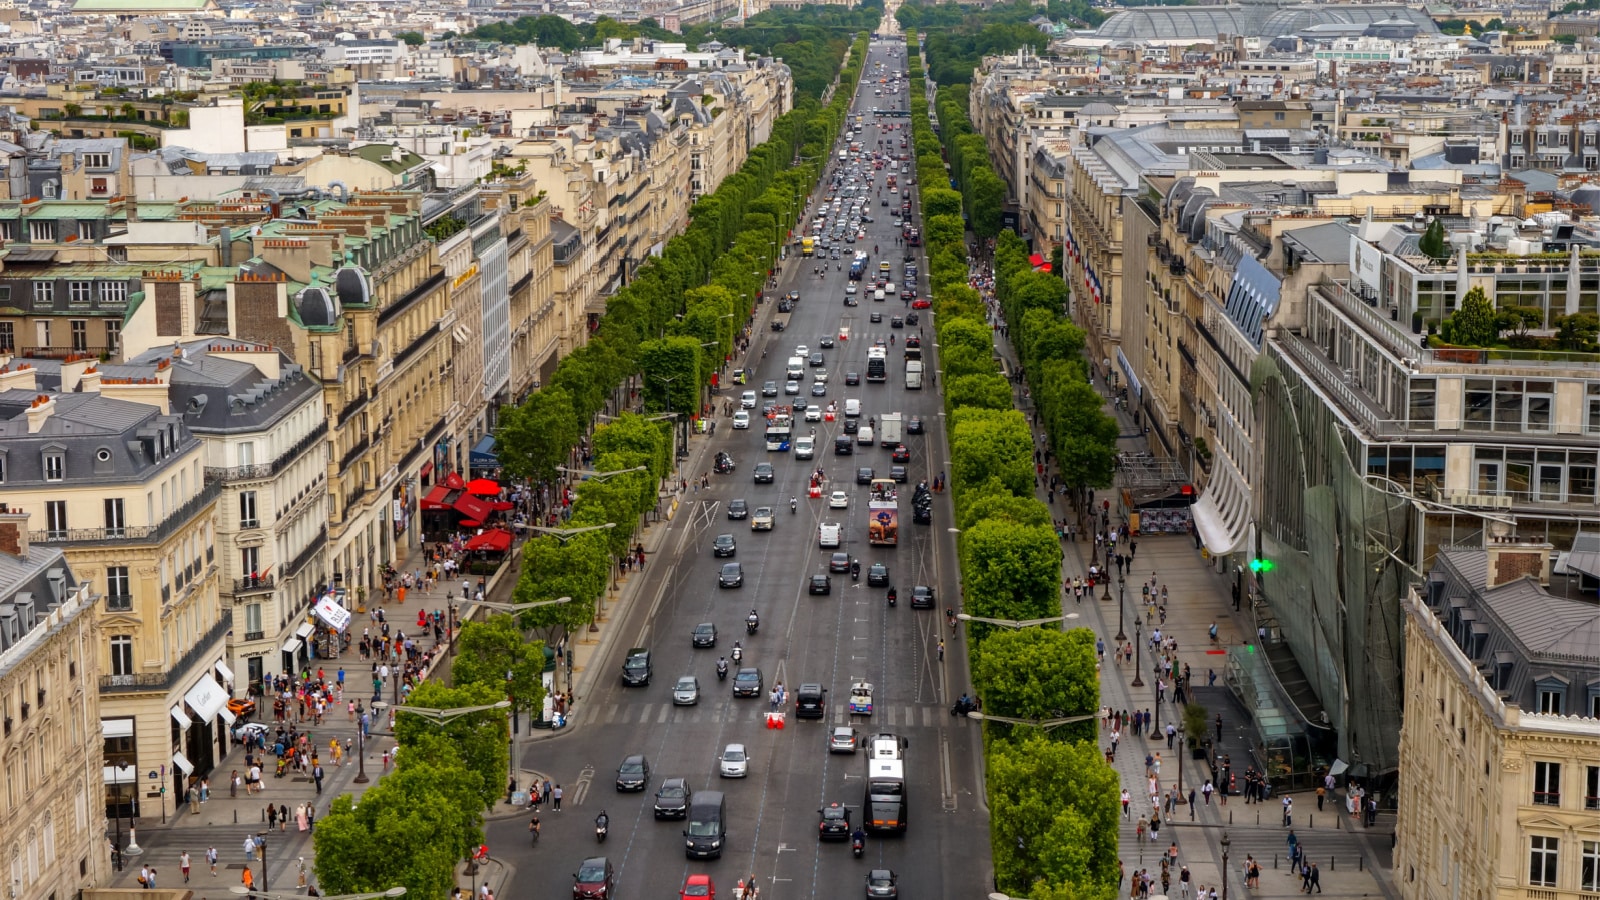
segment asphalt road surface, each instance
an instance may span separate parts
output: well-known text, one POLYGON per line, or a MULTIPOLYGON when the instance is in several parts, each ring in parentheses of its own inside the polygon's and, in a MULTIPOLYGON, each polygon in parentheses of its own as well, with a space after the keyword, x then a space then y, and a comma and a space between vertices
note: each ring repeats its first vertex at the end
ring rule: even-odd
MULTIPOLYGON (((690 873, 709 873, 722 898, 753 873, 766 900, 864 896, 866 870, 881 866, 897 871, 901 897, 982 897, 989 888, 988 817, 982 801, 978 723, 949 715, 951 700, 969 689, 962 647, 945 627, 943 608, 960 606, 948 495, 937 495, 932 526, 912 524, 910 496, 916 483, 948 470, 945 431, 936 388, 904 389, 902 341, 917 328, 891 329, 890 318, 910 311, 898 297, 844 306, 850 255, 880 245, 869 271, 886 258, 900 278, 905 248, 896 247, 889 215, 902 196, 884 191, 892 206, 879 202, 888 167, 873 174, 866 239, 845 247, 822 279, 796 250, 782 268, 777 296, 796 289, 802 296, 784 332, 769 331, 773 293, 759 314, 749 389, 774 380, 781 389, 789 351, 850 326, 851 338, 824 352, 829 379, 826 398, 812 398, 809 367, 799 395, 811 403, 861 399, 863 420, 892 411, 923 417, 926 433, 904 436, 912 457, 900 496, 900 544, 874 548, 867 543, 867 488, 854 479, 860 465, 888 477, 891 450, 875 445, 836 457, 832 445, 844 422, 795 422, 796 436, 816 428, 817 456, 808 461, 765 450, 759 404, 749 430, 735 430, 721 414, 711 448, 729 451, 738 466, 732 474, 713 475, 710 489, 687 494, 609 651, 573 731, 524 749, 523 766, 548 773, 565 788, 564 812, 542 811, 543 839, 530 848, 523 819, 495 822, 489 844, 518 870, 506 897, 567 897, 581 860, 604 854, 616 869, 616 898, 672 897, 690 873), (835 800, 849 805, 860 821, 866 753, 829 755, 825 741, 833 726, 851 724, 864 736, 888 731, 908 740, 909 828, 903 835, 869 837, 864 859, 852 859, 848 842, 818 841, 818 809, 835 800), (729 834, 720 860, 686 860, 681 822, 653 820, 653 794, 664 778, 685 776, 695 791, 725 791, 729 834), (829 596, 808 595, 808 576, 827 572, 830 552, 818 547, 818 522, 842 523, 846 551, 862 563, 861 581, 835 573, 829 596), (762 697, 738 700, 716 676, 716 662, 737 640, 765 679, 762 697), (734 535, 744 586, 721 589, 711 543, 721 532, 734 535), (627 754, 646 754, 653 771, 643 793, 617 793, 614 770, 627 754), (804 682, 819 682, 829 690, 824 720, 794 720, 794 690, 804 682), (653 679, 645 688, 620 685, 623 654, 634 645, 653 651, 653 679), (717 758, 725 744, 744 743, 752 756, 747 779, 719 779, 717 758), (734 498, 774 510, 775 528, 763 533, 727 516, 734 498), (875 710, 870 719, 847 715, 848 684, 856 677, 876 685, 875 710), (867 349, 892 334, 887 383, 865 383, 867 349), (780 681, 788 691, 786 729, 767 729, 768 691, 780 681), (891 610, 883 587, 867 587, 866 568, 880 560, 888 565, 901 602, 891 610), (698 676, 702 697, 695 706, 673 706, 671 689, 682 675, 698 676), (918 583, 938 589, 936 610, 911 610, 909 589, 918 583), (715 649, 693 649, 690 631, 703 621, 718 626, 715 649), (820 465, 829 479, 822 499, 807 498, 807 477, 820 465), (603 809, 610 815, 610 838, 597 846, 592 820, 603 809), (775 483, 754 484, 751 470, 762 461, 775 465, 775 483), (752 607, 761 615, 758 635, 746 636, 744 622, 752 607), (845 490, 849 508, 828 508, 827 492, 845 490), (847 371, 862 373, 860 386, 845 386, 847 371), (941 634, 949 645, 943 661, 937 649, 941 634)), ((874 95, 889 67, 904 71, 904 44, 874 43, 855 105, 870 124, 872 106, 905 109, 905 91, 874 95)), ((909 139, 909 119, 892 118, 896 132, 868 126, 861 142, 870 149, 909 139)), ((924 357, 931 371, 936 357, 928 311, 921 311, 924 357)), ((738 403, 741 386, 729 385, 718 398, 738 403)))

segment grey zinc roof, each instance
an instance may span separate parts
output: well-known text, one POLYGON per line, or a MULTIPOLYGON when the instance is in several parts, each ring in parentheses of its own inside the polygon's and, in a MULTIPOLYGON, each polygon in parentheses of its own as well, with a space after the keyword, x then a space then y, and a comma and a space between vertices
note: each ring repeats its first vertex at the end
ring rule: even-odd
POLYGON ((186 424, 196 431, 253 431, 268 427, 296 408, 321 388, 301 368, 280 353, 280 378, 271 380, 254 365, 244 361, 210 353, 209 348, 214 342, 234 346, 250 343, 230 339, 226 341, 194 341, 183 345, 183 358, 174 358, 169 348, 154 348, 130 361, 130 366, 140 366, 146 374, 162 359, 172 359, 171 408, 182 415, 186 424))
POLYGON ((1328 263, 1348 262, 1350 253, 1350 238, 1354 231, 1343 222, 1330 222, 1287 231, 1281 236, 1284 243, 1292 243, 1300 247, 1300 256, 1328 263))
POLYGON ((1485 603, 1528 650, 1535 655, 1555 655, 1600 658, 1600 609, 1592 604, 1552 596, 1535 581, 1522 579, 1482 593, 1485 603))
POLYGON ((146 473, 165 465, 199 440, 175 416, 161 415, 157 409, 146 404, 109 398, 97 393, 54 393, 55 409, 36 433, 30 433, 27 410, 40 391, 8 390, 0 394, 0 446, 7 454, 6 480, 10 484, 43 483, 43 450, 47 447, 61 447, 65 457, 68 483, 117 483, 143 479, 146 473), (146 451, 145 440, 170 427, 176 451, 160 458, 146 451), (108 458, 101 462, 97 457, 103 449, 108 458))

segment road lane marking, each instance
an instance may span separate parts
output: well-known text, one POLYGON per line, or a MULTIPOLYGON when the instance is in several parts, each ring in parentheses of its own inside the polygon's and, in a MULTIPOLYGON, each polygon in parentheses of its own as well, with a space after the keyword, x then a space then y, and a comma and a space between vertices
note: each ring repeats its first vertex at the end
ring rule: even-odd
POLYGON ((651 710, 653 704, 647 703, 643 705, 642 703, 639 724, 645 724, 648 722, 651 710))

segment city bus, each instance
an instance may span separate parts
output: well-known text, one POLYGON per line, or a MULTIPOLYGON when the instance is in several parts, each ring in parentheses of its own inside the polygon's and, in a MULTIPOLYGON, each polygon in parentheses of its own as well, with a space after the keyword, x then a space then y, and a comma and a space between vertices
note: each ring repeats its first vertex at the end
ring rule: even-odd
POLYGON ((865 791, 863 821, 867 830, 875 832, 905 832, 907 828, 907 785, 904 773, 904 762, 897 758, 880 758, 875 755, 867 761, 868 768, 865 791))

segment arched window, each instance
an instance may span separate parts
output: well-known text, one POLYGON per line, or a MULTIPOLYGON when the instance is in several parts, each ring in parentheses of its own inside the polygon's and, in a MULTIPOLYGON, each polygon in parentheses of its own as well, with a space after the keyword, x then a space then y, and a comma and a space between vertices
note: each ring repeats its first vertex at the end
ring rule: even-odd
POLYGON ((47 868, 55 864, 56 854, 56 836, 52 813, 47 811, 45 817, 43 825, 43 842, 44 864, 47 868))

